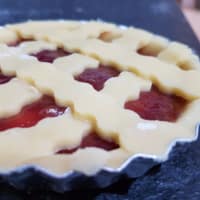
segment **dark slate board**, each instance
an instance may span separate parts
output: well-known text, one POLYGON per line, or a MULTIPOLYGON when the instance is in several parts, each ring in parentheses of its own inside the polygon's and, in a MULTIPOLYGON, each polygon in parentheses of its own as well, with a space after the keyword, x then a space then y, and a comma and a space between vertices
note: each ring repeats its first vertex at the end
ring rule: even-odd
MULTIPOLYGON (((189 45, 200 55, 200 46, 199 42, 192 31, 177 5, 173 0, 113 0, 57 0, 53 1, 43 0, 0 0, 0 24, 23 21, 29 19, 101 19, 122 24, 144 28, 158 34, 168 37, 169 39, 181 41, 189 45)), ((0 200, 8 199, 15 200, 25 199, 34 200, 46 199, 50 200, 73 199, 96 199, 100 200, 145 199, 149 200, 160 199, 165 199, 196 200, 200 199, 200 138, 195 142, 183 145, 178 144, 171 153, 168 161, 154 168, 144 176, 135 180, 123 180, 106 189, 101 190, 83 191, 70 192, 63 194, 58 194, 48 191, 16 191, 13 187, 1 182, 0 185, 0 200)))
POLYGON ((101 19, 112 22, 144 28, 155 33, 165 36, 173 40, 177 40, 185 43, 194 48, 200 54, 200 48, 199 43, 180 10, 174 0, 110 0, 36 0, 0 0, 0 24, 23 21, 29 19, 101 19))

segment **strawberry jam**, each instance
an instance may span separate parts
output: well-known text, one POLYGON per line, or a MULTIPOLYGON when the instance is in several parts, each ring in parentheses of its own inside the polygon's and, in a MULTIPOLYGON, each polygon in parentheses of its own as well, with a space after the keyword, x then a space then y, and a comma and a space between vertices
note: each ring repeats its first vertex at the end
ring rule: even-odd
POLYGON ((8 82, 14 77, 12 76, 7 76, 0 73, 0 84, 3 84, 8 82))
POLYGON ((66 108, 57 106, 53 98, 48 96, 43 96, 40 100, 24 107, 19 113, 13 116, 6 118, 0 119, 0 131, 6 130, 11 128, 20 127, 29 127, 33 126, 39 122, 42 119, 49 117, 55 117, 63 114, 66 108))
POLYGON ((81 143, 78 147, 71 149, 64 149, 57 152, 59 154, 69 154, 75 152, 76 150, 88 147, 95 147, 103 149, 107 151, 112 151, 110 150, 117 149, 119 146, 117 144, 112 141, 110 141, 103 139, 96 134, 95 132, 93 132, 89 133, 86 137, 84 137, 81 143))
MULTIPOLYGON (((29 54, 36 57, 39 61, 43 62, 47 62, 51 63, 57 58, 65 56, 70 55, 70 53, 66 51, 61 48, 59 48, 55 50, 44 50, 34 54, 29 54)), ((13 47, 19 46, 22 42, 31 41, 35 41, 32 39, 22 39, 17 41, 16 41, 9 44, 7 45, 13 47)))
POLYGON ((157 88, 153 85, 151 89, 149 92, 141 92, 140 95, 139 99, 126 102, 124 107, 127 109, 131 110, 139 114, 141 118, 149 120, 156 120, 174 122, 176 121, 185 108, 187 104, 186 100, 180 97, 163 93, 157 88))
POLYGON ((118 76, 120 72, 116 69, 112 67, 101 65, 99 67, 94 69, 95 68, 89 68, 85 70, 79 75, 75 77, 75 79, 81 82, 86 82, 92 85, 95 89, 99 91, 100 90, 104 87, 104 83, 110 78, 118 76))
POLYGON ((8 46, 12 47, 16 47, 20 45, 22 42, 33 41, 35 40, 31 39, 21 39, 16 41, 15 41, 8 44, 8 46))
POLYGON ((31 54, 31 55, 36 57, 39 61, 43 62, 47 62, 51 63, 57 58, 65 56, 70 55, 70 53, 60 48, 56 49, 58 50, 44 50, 39 52, 35 54, 31 54))
POLYGON ((146 56, 151 56, 156 57, 158 53, 157 53, 150 51, 145 48, 140 48, 142 49, 138 49, 137 52, 138 54, 146 56))

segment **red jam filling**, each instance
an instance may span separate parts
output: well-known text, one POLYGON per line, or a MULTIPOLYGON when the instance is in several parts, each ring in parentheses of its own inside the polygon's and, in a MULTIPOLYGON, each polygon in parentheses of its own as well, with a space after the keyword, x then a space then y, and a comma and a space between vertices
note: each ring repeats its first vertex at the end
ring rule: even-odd
MULTIPOLYGON (((59 48, 55 50, 44 50, 34 54, 31 54, 31 55, 36 57, 39 61, 43 62, 47 62, 51 63, 57 58, 69 55, 70 53, 66 51, 61 48, 59 48)), ((32 39, 23 39, 16 41, 9 44, 8 45, 8 46, 12 46, 14 47, 19 45, 23 42, 30 41, 35 41, 32 39)))
POLYGON ((57 58, 69 55, 70 53, 60 48, 56 49, 58 50, 44 50, 39 52, 35 54, 31 54, 31 55, 36 57, 39 61, 43 62, 47 62, 51 63, 57 58))
POLYGON ((115 143, 112 141, 110 141, 103 139, 96 134, 95 132, 93 132, 89 133, 86 137, 84 137, 81 143, 78 147, 71 149, 64 149, 57 152, 59 154, 70 154, 76 151, 76 150, 88 147, 95 147, 103 149, 107 151, 109 151, 119 148, 119 146, 115 143))
POLYGON ((12 76, 7 76, 0 73, 0 84, 3 84, 8 82, 14 77, 12 76))
POLYGON ((24 107, 20 112, 20 113, 10 117, 6 118, 0 119, 0 131, 6 130, 11 128, 20 127, 29 127, 33 126, 39 122, 42 119, 49 117, 55 117, 59 115, 63 114, 66 108, 57 106, 53 98, 48 96, 43 96, 40 100, 24 107))
POLYGON ((8 44, 8 46, 13 47, 19 46, 22 42, 31 41, 35 41, 32 39, 22 39, 15 41, 8 44))
POLYGON ((186 100, 180 97, 163 93, 160 91, 154 86, 152 86, 151 90, 148 92, 141 92, 138 100, 132 100, 125 103, 125 108, 133 111, 139 114, 141 118, 149 120, 156 120, 174 122, 177 120, 180 115, 184 110, 187 104, 186 100))
POLYGON ((86 82, 92 85, 95 89, 99 91, 100 90, 104 87, 104 83, 110 78, 118 76, 120 73, 121 72, 112 67, 101 65, 99 67, 94 69, 90 68, 89 68, 85 70, 79 75, 75 77, 75 79, 81 82, 86 82))
POLYGON ((140 48, 142 49, 137 50, 137 53, 141 55, 147 56, 151 56, 156 57, 157 55, 157 53, 154 53, 150 51, 145 48, 140 48))

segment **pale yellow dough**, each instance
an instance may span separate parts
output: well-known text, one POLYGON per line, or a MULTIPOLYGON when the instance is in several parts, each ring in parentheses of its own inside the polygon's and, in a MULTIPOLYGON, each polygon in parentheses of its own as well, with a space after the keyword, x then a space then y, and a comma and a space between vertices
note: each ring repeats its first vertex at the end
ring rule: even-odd
POLYGON ((1 85, 0 90, 1 97, 0 100, 0 118, 5 118, 16 114, 19 113, 23 106, 31 103, 37 100, 41 97, 41 94, 37 89, 23 81, 15 78, 16 79, 13 79, 9 82, 5 84, 1 85))

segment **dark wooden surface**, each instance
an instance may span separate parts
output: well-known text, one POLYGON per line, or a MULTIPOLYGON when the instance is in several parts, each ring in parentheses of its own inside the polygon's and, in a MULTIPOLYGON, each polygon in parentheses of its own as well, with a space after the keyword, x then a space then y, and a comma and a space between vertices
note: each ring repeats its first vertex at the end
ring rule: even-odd
MULTIPOLYGON (((144 28, 157 34, 165 36, 172 40, 177 40, 185 43, 192 47, 200 56, 200 45, 198 41, 180 10, 174 0, 84 0, 58 0, 54 1, 48 0, 0 0, 0 24, 2 25, 7 23, 23 21, 29 19, 101 19, 107 21, 144 28)), ((171 154, 170 159, 165 163, 156 167, 144 176, 135 180, 123 180, 113 186, 103 190, 83 191, 79 191, 62 194, 58 194, 48 191, 17 191, 12 187, 4 183, 0 183, 0 200, 8 199, 12 199, 16 200, 21 199, 47 199, 51 200, 70 199, 93 199, 93 198, 105 200, 113 199, 147 199, 151 200, 156 199, 181 199, 196 200, 200 199, 200 140, 193 143, 184 145, 178 145, 171 154)))

